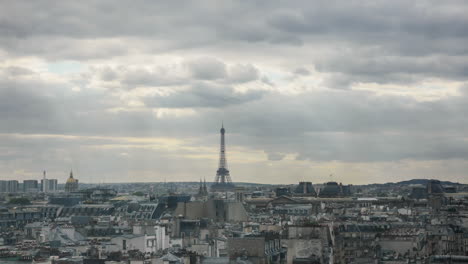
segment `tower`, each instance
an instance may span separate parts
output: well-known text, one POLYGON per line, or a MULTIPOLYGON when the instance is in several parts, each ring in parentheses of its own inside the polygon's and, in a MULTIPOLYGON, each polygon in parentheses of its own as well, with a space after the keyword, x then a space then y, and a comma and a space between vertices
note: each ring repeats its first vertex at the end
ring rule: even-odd
POLYGON ((217 171, 216 176, 214 183, 211 187, 212 191, 223 191, 232 190, 234 189, 234 185, 231 180, 230 173, 227 167, 226 153, 225 142, 225 130, 223 124, 222 127, 220 131, 221 136, 220 147, 219 166, 217 171))
POLYGON ((42 186, 42 190, 44 193, 48 192, 48 186, 46 176, 46 172, 44 169, 43 173, 42 186))
POLYGON ((208 196, 208 192, 206 184, 206 179, 202 184, 202 180, 200 179, 199 191, 198 192, 198 197, 204 197, 208 196))

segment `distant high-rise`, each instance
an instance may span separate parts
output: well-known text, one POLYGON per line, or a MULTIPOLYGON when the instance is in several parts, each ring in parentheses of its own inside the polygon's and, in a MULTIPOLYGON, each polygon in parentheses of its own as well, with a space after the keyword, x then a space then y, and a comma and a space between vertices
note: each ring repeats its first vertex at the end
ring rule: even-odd
POLYGON ((222 191, 233 190, 235 187, 231 180, 230 173, 227 167, 226 153, 225 142, 225 130, 223 125, 220 131, 221 136, 220 149, 219 167, 217 171, 215 181, 211 188, 212 191, 222 191))
POLYGON ((41 181, 42 186, 43 190, 45 189, 44 193, 45 192, 56 192, 58 189, 58 180, 56 179, 46 179, 45 181, 41 181))
POLYGON ((43 174, 43 179, 41 181, 41 186, 42 192, 46 193, 47 191, 48 193, 48 187, 49 187, 47 183, 46 175, 46 171, 44 169, 43 174))
POLYGON ((294 192, 296 196, 315 196, 317 195, 315 190, 311 182, 299 182, 299 185, 295 188, 294 192))
POLYGON ((74 178, 73 177, 73 173, 71 170, 70 175, 66 182, 65 187, 65 191, 68 192, 73 192, 78 190, 78 180, 74 178))
POLYGON ((51 192, 56 192, 58 189, 58 183, 57 179, 47 179, 46 176, 46 171, 44 171, 43 174, 43 178, 41 181, 41 188, 42 192, 46 193, 51 192))
POLYGON ((38 192, 39 190, 39 185, 37 180, 24 180, 23 183, 23 191, 26 192, 38 192))
POLYGON ((427 183, 427 193, 430 194, 439 194, 444 193, 444 189, 440 181, 438 180, 429 180, 427 183))
POLYGON ((16 180, 9 180, 8 183, 8 192, 13 193, 15 193, 19 191, 19 182, 16 180))
POLYGON ((342 197, 346 197, 351 195, 351 185, 342 185, 342 183, 332 182, 327 182, 323 188, 320 191, 318 195, 319 197, 324 198, 342 197))
POLYGON ((8 184, 7 181, 2 180, 1 182, 0 180, 0 193, 7 192, 8 192, 7 189, 8 184))
POLYGON ((19 191, 19 184, 17 180, 3 180, 1 181, 0 182, 0 193, 15 193, 19 191))
POLYGON ((19 189, 19 182, 16 180, 10 180, 6 182, 8 183, 7 189, 9 191, 7 192, 14 193, 21 191, 19 189))

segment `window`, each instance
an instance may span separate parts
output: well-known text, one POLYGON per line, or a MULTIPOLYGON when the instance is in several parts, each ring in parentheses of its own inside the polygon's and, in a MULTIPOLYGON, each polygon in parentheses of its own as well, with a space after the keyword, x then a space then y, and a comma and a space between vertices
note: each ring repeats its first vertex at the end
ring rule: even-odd
POLYGON ((154 245, 154 240, 153 239, 149 239, 148 241, 147 239, 147 246, 149 247, 153 247, 154 245))

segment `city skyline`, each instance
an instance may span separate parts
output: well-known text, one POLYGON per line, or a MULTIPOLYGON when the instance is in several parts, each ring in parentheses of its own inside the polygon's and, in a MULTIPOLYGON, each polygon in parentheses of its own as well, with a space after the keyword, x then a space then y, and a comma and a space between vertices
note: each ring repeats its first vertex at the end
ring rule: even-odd
MULTIPOLYGON (((229 170, 227 170, 227 178, 222 180, 224 174, 219 172, 219 169, 227 168, 227 160, 225 156, 225 134, 224 121, 220 129, 221 136, 221 146, 218 158, 218 170, 215 178, 212 182, 208 181, 215 184, 218 182, 224 183, 225 181, 231 184, 231 180, 229 174, 229 170)), ((196 179, 180 180, 175 180, 171 178, 171 180, 167 181, 166 176, 163 181, 141 181, 135 180, 121 181, 109 180, 108 182, 106 178, 102 178, 98 181, 89 180, 88 182, 83 182, 86 184, 102 184, 134 182, 136 183, 143 182, 155 183, 157 182, 197 182, 196 179)), ((341 178, 334 177, 332 173, 328 177, 320 178, 323 181, 316 181, 318 177, 309 176, 303 177, 298 180, 304 182, 312 182, 320 184, 324 184, 329 181, 333 182, 338 181, 348 183, 345 178, 344 182, 341 178)), ((270 184, 296 184, 296 182, 258 182, 254 180, 248 180, 246 181, 240 181, 240 183, 247 183, 270 184)), ((406 180, 409 180, 406 179, 392 181, 392 180, 380 182, 375 182, 369 181, 361 183, 355 183, 353 184, 362 185, 371 184, 375 183, 379 184, 386 183, 394 183, 406 180)), ((24 180, 35 180, 39 181, 51 178, 46 177, 46 170, 42 170, 41 178, 37 179, 33 176, 28 178, 21 179, 24 180)), ((441 178, 434 178, 414 177, 410 179, 437 179, 451 181, 455 183, 467 183, 463 181, 449 180, 441 178)), ((73 169, 70 169, 63 183, 63 185, 72 174, 73 176, 73 169)), ((83 174, 83 178, 90 178, 83 174)), ((206 177, 203 177, 205 180, 206 182, 206 177)), ((59 176, 60 180, 62 178, 59 176)), ((13 178, 16 180, 18 178, 13 178)))
POLYGON ((0 180, 41 179, 43 169, 49 177, 64 182, 71 167, 81 182, 163 182, 166 178, 178 181, 195 181, 214 178, 219 156, 218 129, 222 121, 229 130, 229 170, 235 182, 281 183, 290 184, 303 180, 322 183, 332 180, 349 184, 383 183, 418 178, 447 180, 466 183, 468 167, 468 74, 468 36, 467 3, 460 1, 371 1, 331 3, 327 1, 264 2, 173 1, 169 3, 138 1, 127 3, 108 1, 81 3, 42 1, 2 1, 0 28, 0 180))

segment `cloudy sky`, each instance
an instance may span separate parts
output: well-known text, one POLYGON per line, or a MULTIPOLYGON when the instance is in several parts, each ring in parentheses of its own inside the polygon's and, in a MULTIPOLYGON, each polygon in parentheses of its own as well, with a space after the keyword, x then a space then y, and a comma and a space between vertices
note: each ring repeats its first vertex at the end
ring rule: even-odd
POLYGON ((40 179, 42 170, 47 170, 49 177, 65 181, 70 167, 81 182, 176 181, 197 181, 201 178, 214 179, 218 160, 220 124, 223 120, 226 128, 227 158, 233 180, 266 183, 294 183, 302 179, 318 183, 332 180, 355 184, 396 181, 414 178, 437 178, 468 183, 468 3, 464 1, 405 1, 401 0, 371 1, 202 1, 39 1, 0 0, 0 178, 5 179, 40 179))

